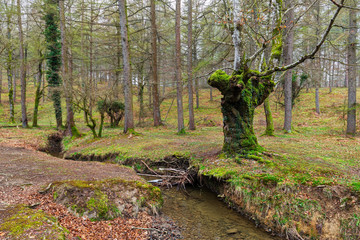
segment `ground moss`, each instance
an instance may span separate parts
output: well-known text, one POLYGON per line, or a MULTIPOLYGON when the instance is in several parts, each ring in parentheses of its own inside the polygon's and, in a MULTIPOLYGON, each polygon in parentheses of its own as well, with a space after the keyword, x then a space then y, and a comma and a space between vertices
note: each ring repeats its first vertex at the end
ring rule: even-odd
MULTIPOLYGON (((95 220, 106 220, 115 218, 121 215, 121 210, 117 208, 115 202, 116 196, 110 193, 113 191, 120 191, 120 189, 124 189, 130 191, 134 189, 138 189, 137 194, 133 196, 143 199, 142 202, 146 203, 147 206, 151 207, 151 210, 155 212, 162 207, 163 201, 162 195, 159 188, 145 182, 144 182, 114 178, 115 179, 109 179, 94 181, 85 181, 79 180, 63 181, 54 183, 52 188, 57 197, 58 201, 62 202, 66 199, 64 204, 73 211, 81 215, 87 212, 92 216, 96 213, 96 217, 91 217, 95 220), (90 197, 86 200, 86 196, 90 197), (122 187, 118 187, 120 184, 122 187)), ((120 193, 118 197, 122 198, 120 193)))
POLYGON ((114 218, 113 214, 110 214, 111 211, 112 213, 113 208, 110 208, 109 204, 109 200, 107 195, 101 191, 100 190, 96 190, 95 192, 95 196, 89 199, 89 200, 86 204, 87 208, 91 211, 95 211, 97 214, 97 218, 94 220, 105 220, 114 218))
POLYGON ((26 239, 26 232, 29 230, 37 232, 38 239, 49 239, 51 236, 51 239, 65 239, 65 235, 69 232, 66 229, 60 226, 55 218, 47 216, 43 211, 39 210, 34 210, 29 208, 24 205, 18 205, 9 210, 11 212, 11 216, 4 220, 4 221, 0 226, 0 230, 3 231, 8 232, 12 239, 26 239))

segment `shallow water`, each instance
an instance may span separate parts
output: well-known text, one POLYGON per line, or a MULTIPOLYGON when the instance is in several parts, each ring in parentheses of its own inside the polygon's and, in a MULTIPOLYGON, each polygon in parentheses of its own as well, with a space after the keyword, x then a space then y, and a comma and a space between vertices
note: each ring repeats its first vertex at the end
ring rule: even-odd
POLYGON ((272 236, 258 228, 256 228, 254 223, 242 216, 238 213, 230 209, 221 201, 217 197, 213 192, 206 188, 195 188, 187 187, 186 192, 178 191, 174 188, 163 191, 164 201, 164 205, 162 210, 164 214, 176 222, 181 228, 184 239, 200 239, 229 240, 234 239, 257 240, 280 240, 272 236), (236 229, 237 232, 232 234, 227 233, 227 231, 236 229))

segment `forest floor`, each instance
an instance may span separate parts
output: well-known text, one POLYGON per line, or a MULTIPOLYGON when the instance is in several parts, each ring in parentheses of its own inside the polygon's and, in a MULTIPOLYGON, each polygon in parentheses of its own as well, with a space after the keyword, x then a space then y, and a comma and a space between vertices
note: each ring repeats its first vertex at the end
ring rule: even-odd
POLYGON ((149 238, 149 232, 145 229, 169 229, 173 227, 173 223, 159 217, 154 217, 144 212, 140 212, 137 218, 123 218, 119 217, 112 220, 95 222, 91 221, 87 218, 77 217, 66 208, 54 201, 52 194, 39 193, 51 183, 67 180, 78 180, 91 181, 113 179, 120 179, 124 181, 132 181, 145 182, 132 169, 118 165, 107 163, 70 161, 56 158, 44 153, 34 150, 34 144, 29 144, 13 135, 5 134, 3 130, 0 134, 0 226, 0 239, 44 239, 62 239, 65 235, 67 239, 112 239, 144 239, 149 238), (55 222, 51 217, 57 217, 55 222))
MULTIPOLYGON (((82 114, 76 114, 78 126, 84 136, 76 139, 64 138, 63 142, 64 146, 65 156, 87 156, 91 159, 98 159, 107 154, 115 154, 112 162, 121 163, 133 158, 157 161, 171 155, 188 158, 201 175, 225 184, 219 195, 234 208, 245 213, 266 229, 295 239, 299 234, 305 239, 360 239, 360 233, 360 140, 359 135, 352 137, 345 136, 346 118, 346 89, 333 89, 333 93, 328 93, 328 89, 321 89, 320 93, 321 115, 315 113, 314 92, 303 93, 297 101, 293 110, 293 133, 285 134, 282 129, 284 110, 277 101, 282 101, 273 95, 271 101, 275 126, 275 137, 261 136, 265 129, 265 119, 262 107, 257 108, 254 123, 254 129, 260 143, 270 154, 263 155, 259 161, 236 158, 227 158, 220 153, 223 140, 222 127, 222 118, 220 108, 220 94, 215 90, 211 102, 207 92, 202 91, 200 97, 201 107, 195 110, 196 131, 188 131, 183 135, 176 135, 176 106, 170 111, 164 127, 152 128, 150 109, 145 109, 147 118, 136 127, 137 134, 123 134, 121 128, 104 128, 103 138, 93 139, 91 134, 82 123, 82 114)), ((35 149, 45 146, 47 135, 54 132, 54 120, 50 102, 47 101, 40 111, 40 124, 46 127, 25 129, 13 127, 0 129, 0 145, 10 140, 19 146, 26 145, 35 149)), ((164 117, 170 108, 172 100, 167 98, 162 104, 162 116, 164 117)), ((0 113, 1 118, 6 120, 7 112, 6 107, 0 113)), ((10 126, 4 121, 0 125, 10 126)), ((135 170, 141 166, 134 166, 135 170)), ((184 109, 188 109, 185 103, 184 109)))

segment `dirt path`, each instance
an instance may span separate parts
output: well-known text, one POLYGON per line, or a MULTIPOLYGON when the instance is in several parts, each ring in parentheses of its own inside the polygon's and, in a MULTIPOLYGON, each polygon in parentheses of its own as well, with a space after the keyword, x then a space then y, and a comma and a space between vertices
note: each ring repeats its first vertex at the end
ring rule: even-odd
POLYGON ((112 164, 93 162, 78 162, 60 159, 48 155, 37 151, 20 147, 16 147, 0 145, 0 210, 11 204, 23 202, 25 197, 30 193, 36 191, 52 182, 56 181, 72 179, 85 180, 95 180, 109 178, 122 178, 126 180, 137 180, 142 181, 142 178, 138 177, 132 169, 112 164))

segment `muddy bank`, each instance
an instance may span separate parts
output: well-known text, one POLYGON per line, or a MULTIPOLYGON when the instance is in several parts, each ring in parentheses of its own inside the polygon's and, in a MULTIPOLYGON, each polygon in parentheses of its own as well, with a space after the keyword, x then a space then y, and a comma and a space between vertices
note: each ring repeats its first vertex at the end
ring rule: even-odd
POLYGON ((195 169, 198 176, 197 181, 206 186, 218 195, 228 206, 246 216, 270 234, 290 239, 360 239, 360 228, 359 195, 349 187, 335 184, 312 185, 306 184, 288 184, 281 179, 266 173, 256 172, 256 166, 260 164, 271 164, 270 161, 259 162, 251 160, 242 160, 240 165, 249 168, 249 174, 238 174, 233 171, 214 166, 220 162, 226 165, 238 164, 239 160, 223 159, 213 160, 212 168, 204 167, 204 163, 207 159, 193 161, 187 157, 169 156, 157 162, 153 162, 149 159, 126 159, 121 162, 133 167, 138 172, 150 173, 148 167, 152 169, 161 169, 168 163, 172 164, 166 167, 182 169, 195 169))

